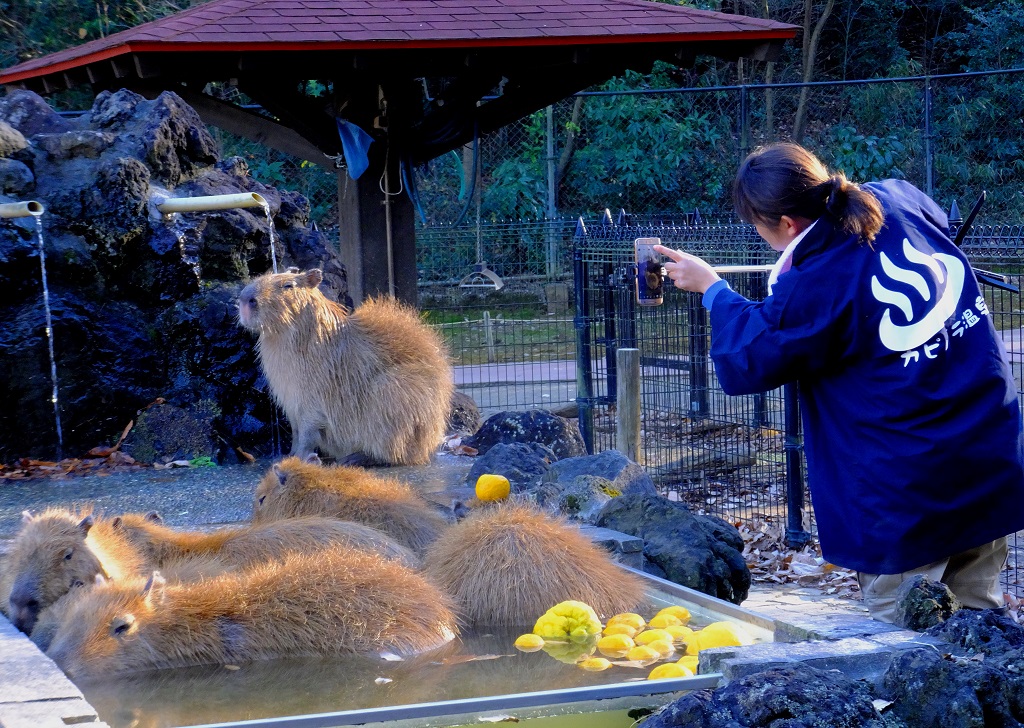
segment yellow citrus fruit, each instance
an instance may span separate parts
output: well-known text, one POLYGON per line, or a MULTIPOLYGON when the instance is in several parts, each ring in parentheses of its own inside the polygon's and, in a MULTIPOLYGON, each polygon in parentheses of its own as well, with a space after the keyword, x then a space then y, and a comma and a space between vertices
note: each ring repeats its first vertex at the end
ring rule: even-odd
POLYGON ((662 614, 660 613, 648 621, 648 628, 661 629, 671 626, 679 626, 684 623, 677 617, 671 614, 662 614))
POLYGON ((675 644, 687 644, 693 639, 694 631, 689 627, 682 625, 671 625, 663 629, 671 635, 675 644))
POLYGON ((671 643, 674 639, 672 634, 663 629, 649 629, 637 635, 633 640, 639 645, 645 645, 656 640, 666 640, 671 643))
POLYGON ((535 634, 529 633, 522 635, 516 639, 514 646, 521 651, 526 652, 534 652, 543 648, 545 643, 543 638, 535 634))
POLYGON ((608 669, 611 665, 610 661, 601 657, 584 659, 578 663, 577 663, 580 668, 587 671, 602 671, 608 669))
POLYGON ((627 659, 644 663, 650 663, 660 660, 660 653, 649 646, 636 646, 627 653, 627 659))
POLYGON ((638 630, 629 625, 621 623, 617 623, 615 624, 610 624, 604 629, 604 633, 606 636, 623 635, 632 639, 636 634, 638 630))
POLYGON ((504 476, 495 474, 482 474, 477 480, 475 486, 475 493, 477 498, 481 501, 496 501, 503 500, 509 496, 511 488, 509 479, 504 476))
POLYGON ((640 630, 644 627, 646 623, 644 619, 641 615, 634 613, 619 613, 610 618, 607 623, 609 626, 615 624, 625 624, 632 627, 636 630, 640 630))
POLYGON ((668 658, 674 654, 675 648, 670 640, 655 640, 648 643, 647 646, 657 651, 662 659, 668 658))
POLYGON ((600 639, 597 644, 597 648, 600 653, 608 657, 620 658, 626 656, 635 645, 634 641, 629 636, 622 634, 606 636, 600 639))
POLYGON ((667 663, 658 666, 649 673, 648 678, 652 680, 667 678, 688 677, 693 676, 693 672, 684 666, 677 663, 667 663))
POLYGON ((691 618, 689 610, 681 606, 673 605, 660 610, 656 616, 668 614, 679 619, 682 624, 688 624, 691 618))
POLYGON ((714 647, 737 646, 751 645, 754 641, 752 636, 741 626, 735 623, 722 621, 707 625, 697 633, 701 648, 705 649, 714 647))
POLYGON ((695 655, 687 655, 676 661, 676 664, 683 666, 690 670, 693 674, 697 674, 698 668, 698 657, 695 655))

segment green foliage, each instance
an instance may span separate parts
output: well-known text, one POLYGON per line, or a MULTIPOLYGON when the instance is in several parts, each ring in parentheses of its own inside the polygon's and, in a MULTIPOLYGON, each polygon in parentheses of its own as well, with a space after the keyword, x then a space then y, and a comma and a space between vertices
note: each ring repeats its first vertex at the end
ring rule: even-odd
POLYGON ((190 466, 195 467, 217 467, 217 465, 210 456, 201 456, 191 459, 189 462, 190 466))
POLYGON ((894 133, 883 137, 858 133, 856 129, 846 126, 837 126, 832 129, 834 137, 831 147, 832 166, 842 171, 850 178, 857 181, 868 181, 885 178, 903 176, 897 162, 905 152, 905 147, 894 133))

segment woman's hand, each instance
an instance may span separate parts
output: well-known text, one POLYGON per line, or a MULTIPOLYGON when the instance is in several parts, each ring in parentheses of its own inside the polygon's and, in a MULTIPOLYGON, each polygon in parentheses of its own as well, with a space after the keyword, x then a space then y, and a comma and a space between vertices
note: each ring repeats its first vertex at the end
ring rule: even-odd
POLYGON ((682 251, 671 249, 661 245, 654 245, 653 250, 671 259, 664 264, 667 274, 677 288, 703 294, 711 285, 721 278, 706 261, 700 258, 682 251))

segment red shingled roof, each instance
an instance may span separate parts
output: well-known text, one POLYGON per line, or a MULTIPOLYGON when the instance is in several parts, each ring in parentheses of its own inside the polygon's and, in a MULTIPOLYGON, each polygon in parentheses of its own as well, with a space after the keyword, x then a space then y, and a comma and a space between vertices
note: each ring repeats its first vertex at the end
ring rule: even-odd
POLYGON ((214 0, 203 5, 103 38, 19 64, 0 73, 0 83, 11 83, 126 54, 159 51, 261 51, 456 48, 733 40, 785 39, 793 37, 797 28, 781 23, 641 0, 214 0))

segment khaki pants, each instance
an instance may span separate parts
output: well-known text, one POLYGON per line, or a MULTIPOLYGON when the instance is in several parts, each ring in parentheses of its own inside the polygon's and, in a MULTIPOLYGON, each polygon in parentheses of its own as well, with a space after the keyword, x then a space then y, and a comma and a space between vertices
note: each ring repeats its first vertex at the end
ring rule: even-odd
POLYGON ((874 619, 890 623, 894 621, 896 604, 895 592, 904 581, 919 574, 947 585, 965 607, 977 609, 1002 608, 1004 604, 1000 575, 1008 556, 1008 540, 1004 537, 984 545, 900 574, 871 574, 858 572, 857 576, 865 605, 874 619))

